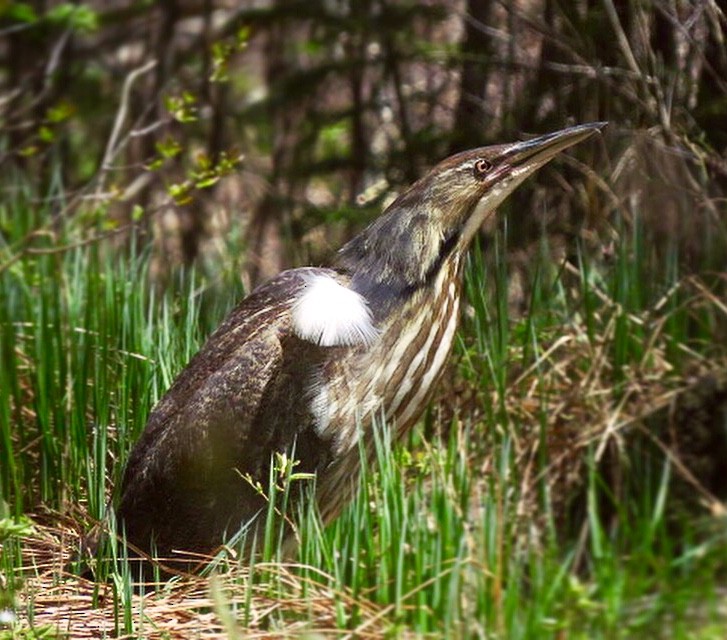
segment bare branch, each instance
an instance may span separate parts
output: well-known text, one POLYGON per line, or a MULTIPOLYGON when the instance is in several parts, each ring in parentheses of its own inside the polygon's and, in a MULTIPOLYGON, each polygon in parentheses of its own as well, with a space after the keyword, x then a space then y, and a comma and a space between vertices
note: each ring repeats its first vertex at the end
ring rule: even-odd
POLYGON ((97 191, 102 191, 105 184, 105 178, 108 172, 112 168, 111 162, 117 151, 117 142, 127 117, 132 86, 138 78, 155 68, 157 64, 157 60, 151 60, 130 72, 126 78, 123 85, 120 103, 114 123, 112 132, 107 143, 106 148, 101 165, 101 169, 97 185, 97 191))

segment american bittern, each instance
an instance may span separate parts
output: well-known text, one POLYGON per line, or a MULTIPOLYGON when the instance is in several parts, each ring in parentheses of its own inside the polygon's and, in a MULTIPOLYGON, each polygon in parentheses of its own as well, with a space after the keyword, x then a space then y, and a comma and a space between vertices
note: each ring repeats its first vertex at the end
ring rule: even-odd
POLYGON ((373 418, 383 415, 398 437, 406 433, 424 411, 450 353, 458 321, 465 254, 482 223, 519 184, 559 153, 603 128, 604 122, 576 126, 523 142, 473 149, 444 160, 397 198, 378 219, 340 249, 331 268, 300 268, 283 272, 245 298, 212 335, 154 409, 143 434, 131 454, 122 484, 118 515, 129 542, 138 549, 167 557, 175 550, 206 553, 265 512, 265 501, 251 485, 250 478, 267 487, 272 452, 293 452, 300 465, 295 470, 317 473, 316 496, 324 521, 333 518, 351 496, 360 462, 358 439, 372 440, 373 418))

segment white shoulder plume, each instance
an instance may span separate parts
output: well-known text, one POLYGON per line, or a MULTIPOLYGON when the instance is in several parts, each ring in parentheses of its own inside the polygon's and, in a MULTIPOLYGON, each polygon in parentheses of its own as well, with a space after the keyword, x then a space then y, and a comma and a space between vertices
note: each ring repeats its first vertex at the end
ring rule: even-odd
POLYGON ((292 309, 293 328, 296 334, 302 339, 310 341, 321 346, 351 346, 359 344, 370 345, 379 336, 365 298, 356 292, 340 284, 332 277, 326 274, 318 273, 304 276, 305 284, 292 309))

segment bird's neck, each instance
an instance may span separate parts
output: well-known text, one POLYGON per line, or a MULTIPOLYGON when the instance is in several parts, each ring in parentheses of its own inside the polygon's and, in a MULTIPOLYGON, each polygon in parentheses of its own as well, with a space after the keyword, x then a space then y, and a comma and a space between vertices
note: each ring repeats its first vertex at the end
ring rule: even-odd
POLYGON ((443 372, 447 358, 451 351, 458 322, 462 279, 460 254, 454 254, 443 263, 435 276, 408 296, 390 301, 386 313, 377 318, 378 340, 364 351, 352 349, 346 356, 333 359, 322 369, 313 408, 319 434, 347 448, 357 441, 357 435, 347 430, 362 428, 370 429, 374 418, 384 416, 399 438, 418 420, 443 372), (332 396, 333 389, 346 389, 341 398, 332 396))
POLYGON ((383 322, 389 314, 426 295, 435 287, 441 272, 457 271, 460 260, 454 256, 461 252, 460 228, 451 229, 448 234, 437 230, 436 225, 429 222, 430 215, 411 210, 399 211, 392 205, 389 212, 344 246, 337 255, 334 266, 348 274, 351 279, 351 288, 368 300, 377 322, 383 322))
POLYGON ((457 255, 446 260, 431 281, 421 287, 408 301, 392 311, 382 327, 382 336, 380 349, 384 365, 380 380, 382 381, 380 391, 386 416, 395 423, 398 435, 403 435, 416 421, 431 397, 451 350, 459 320, 459 313, 462 284, 461 258, 457 255))

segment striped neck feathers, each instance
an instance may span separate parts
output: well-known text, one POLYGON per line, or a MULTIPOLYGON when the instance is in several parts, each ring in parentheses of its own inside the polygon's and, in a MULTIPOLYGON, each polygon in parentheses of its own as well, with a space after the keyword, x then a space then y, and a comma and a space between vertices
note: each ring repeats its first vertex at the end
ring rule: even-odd
POLYGON ((446 230, 437 222, 443 216, 426 205, 410 203, 415 198, 410 190, 394 202, 385 213, 344 246, 337 255, 335 266, 350 274, 352 288, 369 300, 373 307, 387 313, 394 306, 410 296, 419 288, 430 284, 458 247, 462 228, 446 230))

